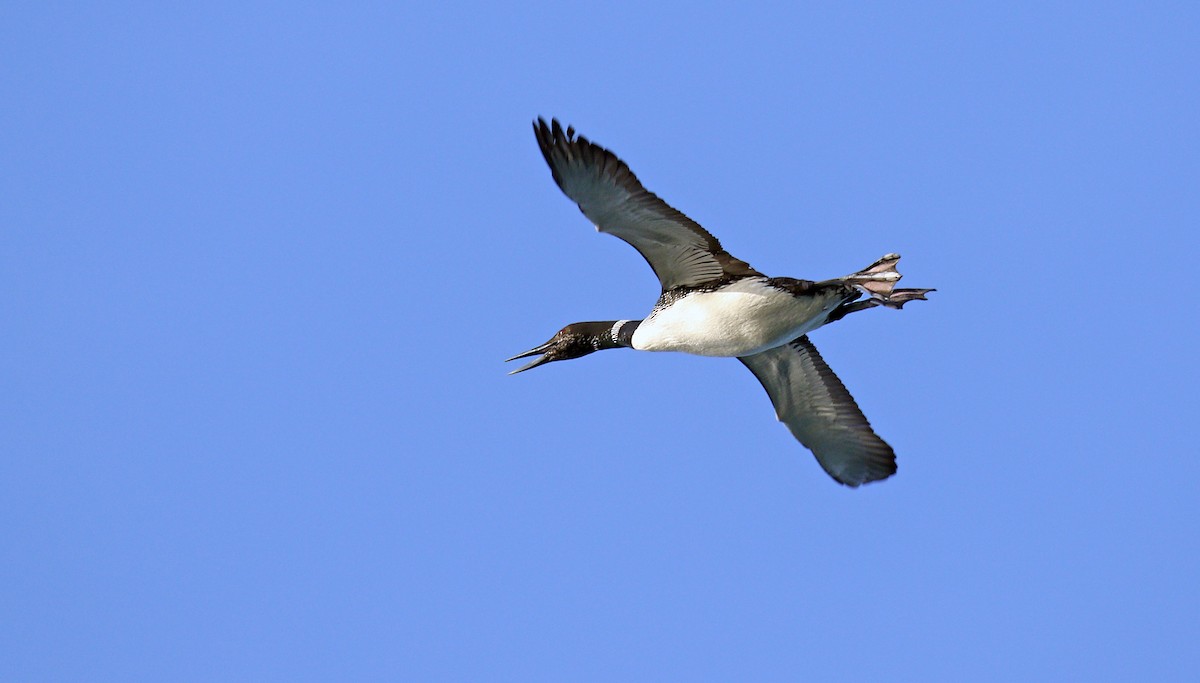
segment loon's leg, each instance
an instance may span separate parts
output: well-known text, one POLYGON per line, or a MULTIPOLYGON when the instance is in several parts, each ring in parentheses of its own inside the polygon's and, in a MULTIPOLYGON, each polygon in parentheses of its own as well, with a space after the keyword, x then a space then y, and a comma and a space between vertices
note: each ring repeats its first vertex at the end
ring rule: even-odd
POLYGON ((827 318, 827 324, 841 319, 850 314, 858 311, 865 310, 878 306, 883 306, 899 310, 905 303, 915 300, 926 300, 925 294, 937 290, 929 289, 893 289, 885 296, 873 296, 864 300, 844 303, 835 308, 827 318))

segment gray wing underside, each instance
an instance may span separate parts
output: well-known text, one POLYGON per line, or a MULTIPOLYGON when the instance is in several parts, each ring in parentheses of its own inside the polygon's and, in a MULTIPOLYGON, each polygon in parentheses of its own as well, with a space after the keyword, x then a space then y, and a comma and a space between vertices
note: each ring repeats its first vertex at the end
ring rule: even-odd
POLYGON ((803 445, 812 450, 821 466, 838 482, 853 487, 869 482, 885 479, 896 472, 895 456, 891 447, 877 436, 852 397, 807 338, 803 336, 791 342, 758 354, 739 358, 759 380, 769 395, 779 419, 803 445))
POLYGON ((656 273, 664 291, 679 286, 693 286, 730 276, 755 275, 758 271, 724 251, 717 239, 692 220, 643 187, 627 165, 609 151, 574 133, 573 129, 563 130, 556 119, 550 124, 539 118, 533 125, 538 144, 558 186, 600 231, 617 236, 637 249, 656 273))

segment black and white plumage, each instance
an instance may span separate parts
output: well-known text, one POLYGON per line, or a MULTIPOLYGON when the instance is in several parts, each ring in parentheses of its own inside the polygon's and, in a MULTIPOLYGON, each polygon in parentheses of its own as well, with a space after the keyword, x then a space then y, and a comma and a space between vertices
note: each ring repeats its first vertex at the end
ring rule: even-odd
POLYGON ((581 357, 598 350, 624 347, 650 351, 679 351, 698 355, 740 358, 766 389, 778 417, 801 443, 812 450, 822 467, 838 482, 852 487, 886 478, 896 471, 894 452, 873 430, 844 386, 805 335, 852 312, 878 306, 900 309, 907 301, 924 299, 928 289, 898 289, 897 254, 888 254, 862 270, 842 278, 820 281, 767 277, 725 251, 717 239, 692 220, 644 188, 626 164, 609 151, 553 121, 550 125, 540 118, 533 124, 537 141, 556 183, 600 231, 613 234, 637 249, 653 269, 663 287, 659 299, 645 320, 585 322, 566 326, 548 342, 510 359, 541 356, 513 374, 549 362, 581 357))

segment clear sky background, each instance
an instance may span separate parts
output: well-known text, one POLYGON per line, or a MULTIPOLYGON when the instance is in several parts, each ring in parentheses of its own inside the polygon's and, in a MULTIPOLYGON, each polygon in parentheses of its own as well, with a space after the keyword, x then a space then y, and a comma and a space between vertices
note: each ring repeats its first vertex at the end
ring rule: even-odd
POLYGON ((1194 3, 973 3, 944 7, 877 4, 403 4, 226 3, 167 9, 156 3, 5 3, 0 16, 0 673, 3 681, 1191 680, 1200 665, 1200 453, 1196 438, 1196 277, 1200 200, 1200 11, 1194 3), (615 350, 508 378, 504 358, 538 344, 570 321, 644 317, 659 291, 655 277, 631 247, 596 232, 553 184, 529 129, 535 115, 556 116, 621 155, 649 188, 714 232, 731 252, 768 274, 820 279, 844 275, 896 250, 909 287, 938 287, 930 302, 856 315, 812 337, 900 459, 896 478, 854 491, 834 484, 785 430, 755 379, 736 361, 615 350))

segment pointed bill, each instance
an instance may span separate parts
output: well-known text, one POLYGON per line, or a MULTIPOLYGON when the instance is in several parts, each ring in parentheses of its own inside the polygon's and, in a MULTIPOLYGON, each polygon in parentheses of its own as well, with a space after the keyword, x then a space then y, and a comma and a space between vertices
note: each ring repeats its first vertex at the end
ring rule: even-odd
POLYGON ((552 359, 547 356, 542 356, 534 361, 508 373, 508 375, 513 375, 534 368, 551 361, 552 359))
MULTIPOLYGON (((509 362, 519 359, 541 354, 544 354, 552 347, 553 339, 532 349, 509 358, 504 362, 509 362)), ((550 361, 550 358, 543 356, 507 374, 511 375, 516 374, 533 368, 550 361)))

